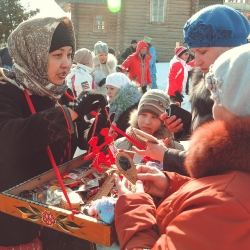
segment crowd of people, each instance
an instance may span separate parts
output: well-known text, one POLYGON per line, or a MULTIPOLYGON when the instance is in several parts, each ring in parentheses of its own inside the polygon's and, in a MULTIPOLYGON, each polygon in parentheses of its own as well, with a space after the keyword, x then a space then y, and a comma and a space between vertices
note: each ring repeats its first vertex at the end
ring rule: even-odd
MULTIPOLYGON (((8 37, 8 50, 12 65, 0 68, 0 193, 51 169, 51 163, 47 153, 51 151, 57 166, 72 159, 77 149, 88 150, 88 142, 93 134, 99 137, 98 144, 102 143, 100 134, 101 128, 108 127, 110 135, 116 132, 111 127, 110 122, 134 140, 144 146, 145 150, 140 149, 131 141, 119 134, 115 141, 117 149, 133 151, 138 155, 150 157, 154 164, 137 164, 137 181, 132 189, 125 177, 121 180, 118 175, 114 174, 119 196, 115 209, 115 223, 120 249, 247 249, 250 242, 249 223, 250 223, 248 194, 250 179, 249 153, 250 147, 250 109, 248 99, 249 93, 250 44, 246 43, 250 32, 250 22, 238 11, 223 5, 212 5, 201 10, 192 16, 183 26, 184 42, 188 47, 180 46, 174 47, 174 56, 170 63, 169 80, 169 88, 165 91, 157 90, 156 67, 156 52, 151 43, 152 38, 145 36, 142 41, 131 40, 131 46, 120 55, 125 60, 118 66, 115 52, 104 41, 97 41, 92 51, 84 47, 76 51, 74 29, 71 21, 68 17, 56 18, 48 17, 23 21, 8 37), (171 103, 181 107, 186 100, 191 103, 192 122, 189 129, 183 129, 182 118, 175 115, 170 116, 166 111, 171 103), (144 142, 133 130, 138 129, 157 138, 158 143, 144 142), (176 148, 181 137, 189 140, 189 146, 186 151, 176 148), (89 113, 99 111, 97 123, 93 122, 95 118, 89 113), (193 72, 189 81, 189 72, 193 72)), ((90 249, 89 242, 48 228, 41 229, 40 226, 0 212, 0 250, 21 249, 90 249)))

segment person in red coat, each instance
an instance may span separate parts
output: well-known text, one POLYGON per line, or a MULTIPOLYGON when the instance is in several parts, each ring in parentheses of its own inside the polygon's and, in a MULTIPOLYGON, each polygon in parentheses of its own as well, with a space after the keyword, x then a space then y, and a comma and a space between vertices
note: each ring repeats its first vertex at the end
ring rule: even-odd
POLYGON ((132 54, 122 63, 121 68, 122 68, 122 72, 124 72, 128 71, 128 77, 132 80, 134 80, 139 83, 142 88, 142 92, 145 93, 147 90, 147 84, 151 87, 152 83, 150 73, 150 62, 151 56, 149 53, 149 47, 147 43, 143 41, 139 41, 138 46, 137 44, 136 52, 132 54))
POLYGON ((186 61, 188 60, 189 54, 189 50, 183 46, 179 46, 175 48, 175 55, 171 61, 170 62, 170 69, 168 77, 169 83, 168 91, 167 92, 170 97, 170 99, 173 103, 178 102, 180 103, 183 102, 184 94, 185 96, 186 85, 188 77, 188 71, 192 70, 194 66, 194 60, 190 62, 187 65, 186 61))

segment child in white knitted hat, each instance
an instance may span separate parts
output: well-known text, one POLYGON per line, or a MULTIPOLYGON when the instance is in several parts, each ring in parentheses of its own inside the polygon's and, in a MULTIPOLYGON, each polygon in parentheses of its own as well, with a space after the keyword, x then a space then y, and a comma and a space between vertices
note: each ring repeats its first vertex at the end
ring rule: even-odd
MULTIPOLYGON (((141 98, 142 94, 141 88, 137 83, 130 80, 125 74, 121 73, 113 73, 108 75, 106 79, 107 98, 109 103, 109 114, 115 113, 115 115, 113 123, 121 130, 122 130, 124 133, 129 126, 129 117, 132 110, 136 109, 141 98)), ((121 137, 120 133, 117 138, 121 137)))

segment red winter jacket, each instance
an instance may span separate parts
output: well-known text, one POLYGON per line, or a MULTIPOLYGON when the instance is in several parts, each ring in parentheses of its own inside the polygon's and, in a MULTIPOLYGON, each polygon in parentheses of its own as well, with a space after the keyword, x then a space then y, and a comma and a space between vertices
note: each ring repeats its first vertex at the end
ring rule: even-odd
POLYGON ((131 80, 135 80, 137 82, 142 86, 145 86, 147 82, 151 84, 152 82, 150 74, 150 62, 151 56, 148 51, 144 60, 140 57, 139 51, 140 51, 142 47, 147 47, 149 52, 149 47, 147 43, 143 41, 140 41, 137 46, 136 51, 136 52, 132 54, 123 62, 121 66, 122 68, 122 72, 126 72, 128 68, 128 71, 129 69, 128 76, 131 80))
POLYGON ((170 62, 170 69, 168 77, 169 78, 169 82, 168 95, 172 96, 176 96, 175 93, 175 91, 179 91, 180 93, 184 94, 184 92, 186 84, 188 77, 188 71, 192 70, 192 69, 194 66, 194 60, 186 64, 186 62, 180 58, 175 56, 170 62))
POLYGON ((226 121, 219 121, 208 123, 196 130, 191 138, 187 157, 185 161, 186 168, 190 175, 198 179, 193 179, 169 172, 165 173, 168 177, 170 182, 166 195, 162 197, 162 203, 156 208, 152 197, 145 193, 131 193, 119 196, 115 209, 115 222, 121 250, 143 249, 162 250, 222 250, 249 249, 250 243, 250 203, 249 199, 250 179, 250 158, 249 153, 250 117, 226 121), (239 149, 234 144, 241 141, 239 149), (241 133, 234 132, 241 131, 241 133))

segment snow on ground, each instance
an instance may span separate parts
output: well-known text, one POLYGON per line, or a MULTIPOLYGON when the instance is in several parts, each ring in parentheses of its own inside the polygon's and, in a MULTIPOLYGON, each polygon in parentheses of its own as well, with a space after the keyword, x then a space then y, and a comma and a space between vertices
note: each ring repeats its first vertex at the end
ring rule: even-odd
POLYGON ((169 63, 167 62, 165 63, 156 63, 157 75, 157 82, 158 88, 164 91, 166 91, 167 85, 167 81, 169 70, 169 63))

